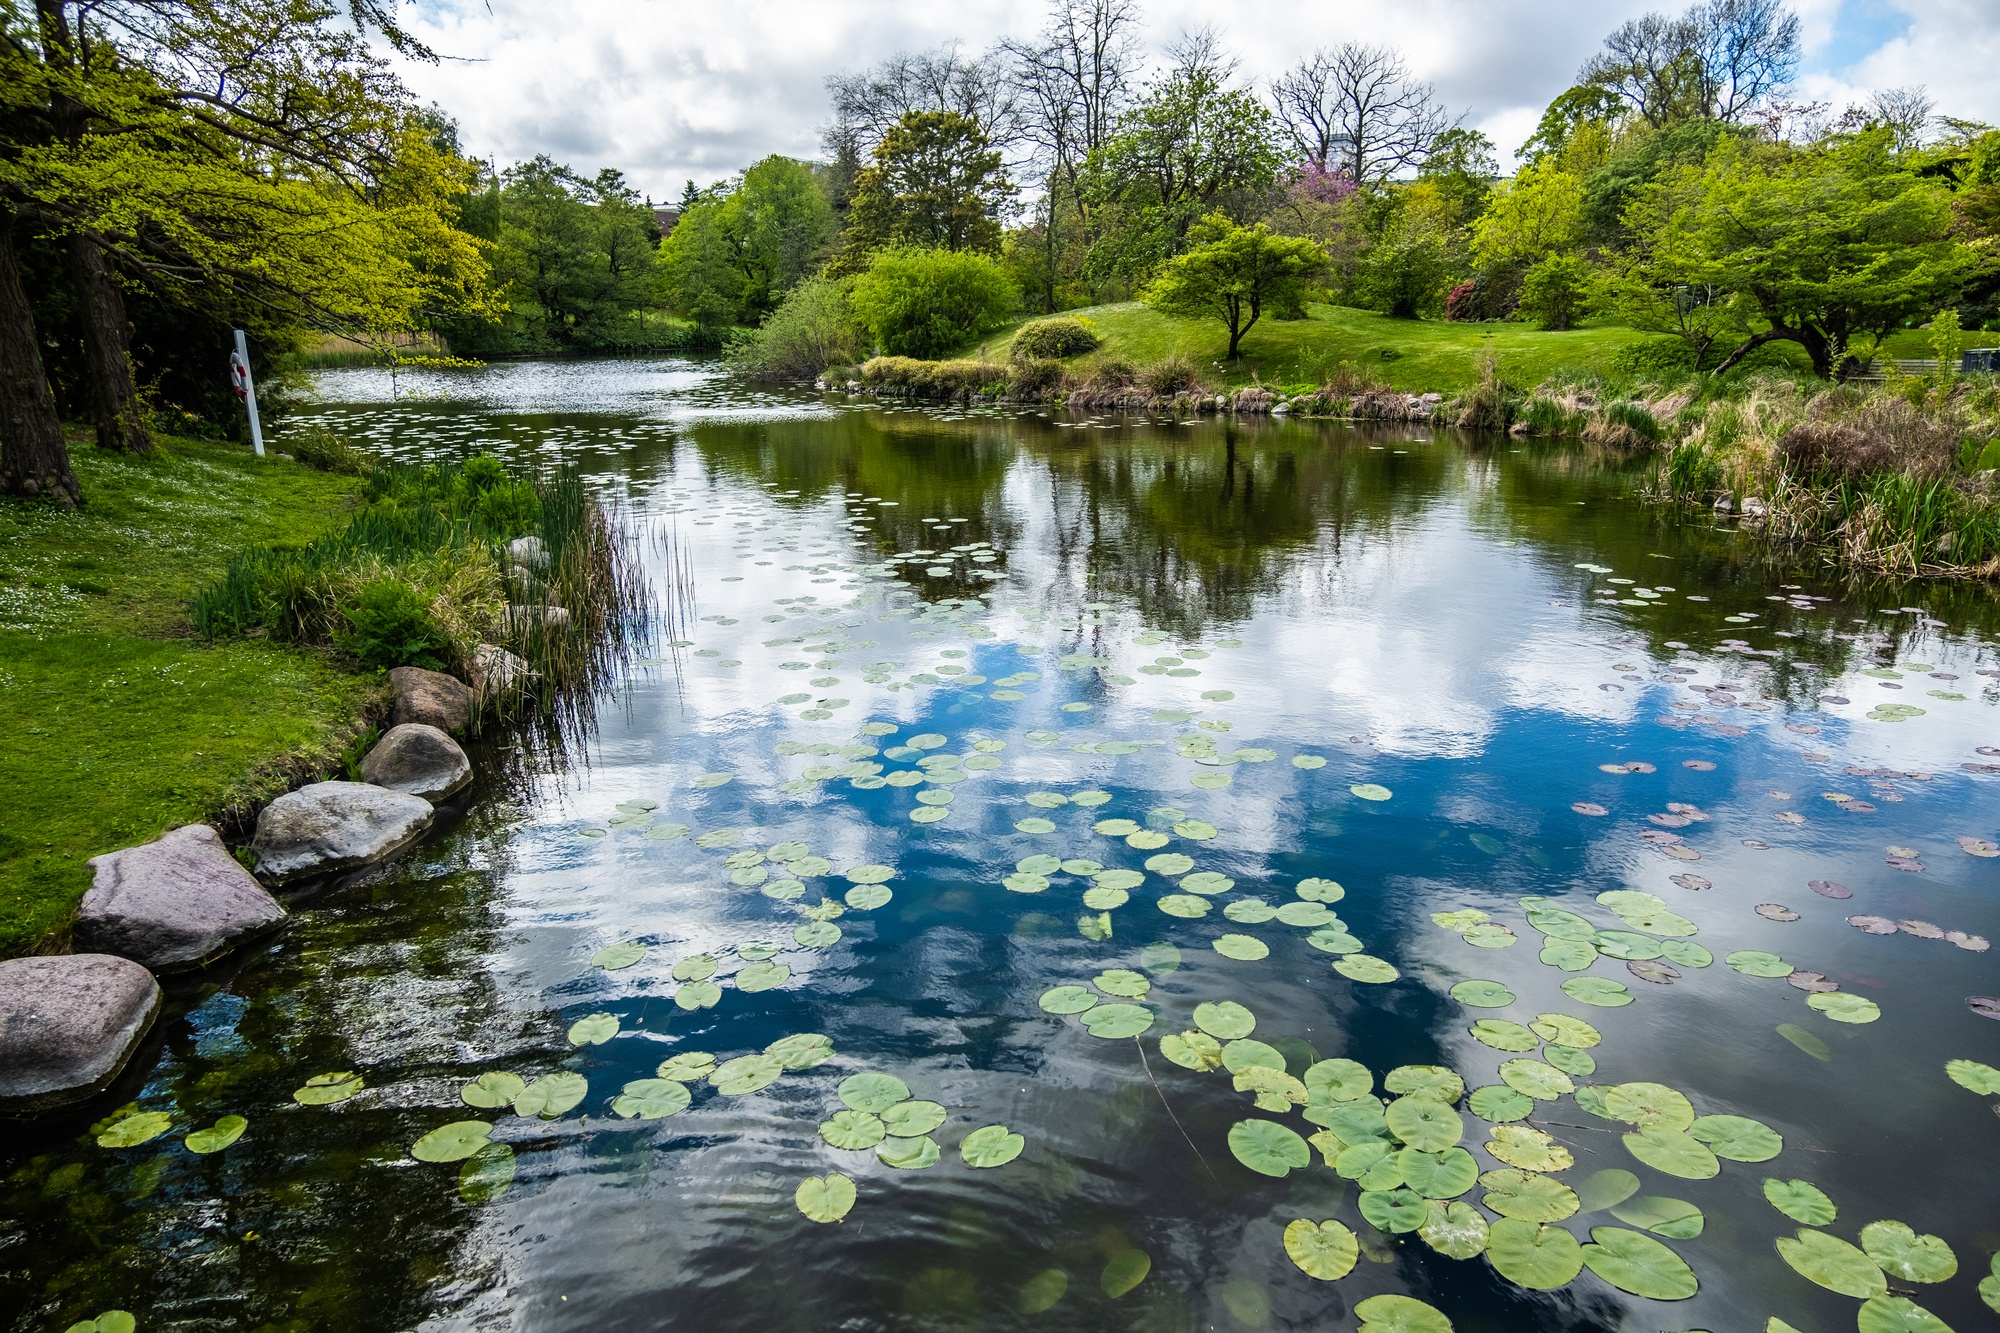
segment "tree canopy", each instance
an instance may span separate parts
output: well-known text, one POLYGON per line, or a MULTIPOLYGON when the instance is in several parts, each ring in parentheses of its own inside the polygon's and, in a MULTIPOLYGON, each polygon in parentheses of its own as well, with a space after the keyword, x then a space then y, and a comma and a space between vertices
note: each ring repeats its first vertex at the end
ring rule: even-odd
POLYGON ((1241 338, 1256 324, 1267 306, 1288 307, 1300 305, 1308 284, 1328 262, 1324 250, 1308 239, 1274 235, 1263 222, 1245 229, 1219 213, 1206 217, 1189 230, 1190 249, 1165 264, 1144 295, 1148 305, 1169 313, 1221 319, 1229 331, 1228 358, 1239 357, 1241 338))

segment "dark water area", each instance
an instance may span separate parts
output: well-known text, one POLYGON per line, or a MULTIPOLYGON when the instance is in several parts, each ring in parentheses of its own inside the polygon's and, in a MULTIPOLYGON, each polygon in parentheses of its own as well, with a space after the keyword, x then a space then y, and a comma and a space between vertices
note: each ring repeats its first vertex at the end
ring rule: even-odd
MULTIPOLYGON (((1811 1181, 1838 1211, 1816 1229, 1852 1243, 1884 1219, 1941 1239, 1956 1271, 1886 1281, 1952 1329, 1992 1325, 1978 1288, 2000 1246, 2000 1098, 1954 1082, 1947 1061, 2000 1066, 2000 1024, 1967 1003, 2000 992, 2000 798, 2000 616, 1989 588, 1846 581, 1701 516, 1659 511, 1632 498, 1647 463, 1532 442, 1266 419, 1188 423, 883 405, 736 385, 699 362, 516 363, 465 376, 327 372, 314 415, 399 458, 489 450, 533 465, 572 464, 630 515, 666 626, 556 770, 506 736, 476 746, 480 782, 405 859, 296 899, 289 931, 210 974, 176 983, 147 1059, 80 1113, 14 1126, 0 1168, 0 1327, 55 1330, 119 1307, 146 1329, 1353 1329, 1369 1296, 1415 1295, 1463 1330, 1851 1330, 1863 1306, 1790 1267, 1774 1243, 1801 1230, 1765 1197, 1766 1179, 1811 1181), (1591 1267, 1545 1291, 1366 1219, 1362 1184, 1323 1160, 1260 1173, 1238 1156, 1243 1121, 1320 1134, 1327 1097, 1261 1109, 1243 1067, 1325 1088, 1333 1059, 1365 1065, 1378 1107, 1426 1065, 1457 1073, 1463 1148, 1481 1173, 1508 1170, 1503 1122, 1548 1134, 1556 1228, 1648 1235, 1692 1269, 1694 1296, 1651 1300, 1591 1267), (822 1137, 849 1077, 873 1070, 941 1109, 935 1164, 904 1168, 822 1137), (740 1058, 800 1033, 831 1044, 747 1092, 694 1077, 686 1110, 628 1117, 672 1057, 740 1058), (1695 1122, 1719 1161, 1627 1144, 1648 1123, 1685 1148, 1672 1094, 1648 1094, 1645 1124, 1618 1118, 1605 1090, 1636 1082, 1678 1091, 1691 1115, 1749 1117, 1783 1140, 1775 1157, 1695 1122), (582 1099, 551 1118, 465 1104, 462 1087, 499 1073, 583 1076, 582 1099), (1359 1245, 1351 1273, 1319 1281, 1287 1256, 1289 1223, 1339 1221, 1359 1245), (1226 1069, 1188 1068, 1197 1006, 1230 1003, 1256 1020, 1226 1069), (474 1118, 502 1145, 463 1165, 411 1157, 423 1135, 474 1118), (135 1147, 99 1147, 91 1125, 133 1103, 174 1128, 135 1147), (856 1189, 843 1221, 808 1221, 794 1191, 835 1171, 856 1189), (960 1145, 989 1124, 1022 1136, 1017 1158, 975 1168, 960 1145), (293 1100, 310 1076, 355 1070, 365 1090, 330 1106, 293 1100), (232 1147, 196 1155, 184 1136, 229 1114, 249 1121, 232 1147), (1063 985, 1096 997, 1080 1014, 1042 1006, 1063 985)), ((1497 1224, 1495 1178, 1451 1195, 1497 1224)), ((909 1135, 883 1144, 903 1161, 929 1152, 909 1135)))

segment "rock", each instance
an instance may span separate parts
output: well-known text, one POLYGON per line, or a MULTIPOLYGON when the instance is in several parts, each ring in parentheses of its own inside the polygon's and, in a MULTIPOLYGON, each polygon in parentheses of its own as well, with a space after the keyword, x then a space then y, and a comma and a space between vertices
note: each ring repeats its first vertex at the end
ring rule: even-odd
POLYGON ((278 797, 261 812, 251 847, 258 860, 258 874, 269 881, 278 882, 346 870, 388 857, 411 842, 431 823, 433 811, 429 800, 366 783, 334 781, 310 785, 278 797))
POLYGON ((1741 512, 1745 517, 1760 518, 1767 516, 1768 510, 1766 503, 1762 498, 1753 496, 1743 498, 1741 506, 1741 512))
POLYGON ((106 954, 85 953, 58 956, 18 958, 0 962, 0 1112, 31 1112, 81 1101, 103 1090, 120 1074, 161 1008, 161 990, 150 973, 134 961, 106 954))
POLYGON ((1713 505, 1713 509, 1719 512, 1727 513, 1731 511, 1733 507, 1732 503, 1729 497, 1725 496, 1717 499, 1713 505))
POLYGON ((538 676, 521 657, 497 645, 481 644, 475 649, 471 671, 473 694, 481 705, 491 700, 509 697, 521 691, 538 676))
POLYGON ((434 802, 464 787, 471 779, 471 766, 463 750, 446 732, 434 726, 412 723, 392 727, 365 756, 360 767, 365 782, 394 791, 406 793, 434 802))
POLYGON ((394 695, 392 725, 419 724, 447 731, 461 731, 470 723, 472 704, 471 692, 463 682, 448 674, 405 665, 390 670, 388 677, 394 695))
POLYGON ((154 841, 89 859, 95 882, 80 904, 75 930, 78 941, 90 950, 126 957, 159 974, 201 968, 247 939, 280 925, 287 915, 282 907, 228 852, 214 829, 198 823, 173 830, 154 841))
POLYGON ((503 625, 505 632, 511 635, 521 634, 538 625, 557 631, 567 628, 571 618, 568 609, 557 606, 527 605, 509 605, 506 610, 503 625))
POLYGON ((549 563, 549 556, 545 545, 539 536, 525 536, 512 540, 506 548, 510 562, 538 572, 546 569, 549 563))

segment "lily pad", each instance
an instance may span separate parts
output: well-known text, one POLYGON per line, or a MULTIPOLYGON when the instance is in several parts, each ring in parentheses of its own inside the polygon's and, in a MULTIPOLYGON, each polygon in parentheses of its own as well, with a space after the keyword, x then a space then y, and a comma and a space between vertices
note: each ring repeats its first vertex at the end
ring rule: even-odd
POLYGON ((1378 1295, 1359 1302, 1354 1311, 1362 1320, 1361 1333, 1451 1333, 1452 1324, 1442 1313, 1423 1301, 1400 1295, 1378 1295))
POLYGON ((1581 1050, 1597 1046, 1602 1040, 1602 1033, 1589 1023, 1571 1016, 1557 1013, 1541 1013, 1529 1026, 1535 1034, 1552 1045, 1568 1047, 1581 1050))
POLYGON ((1464 1082, 1453 1070, 1433 1065, 1404 1065, 1392 1070, 1384 1077, 1384 1087, 1389 1092, 1401 1095, 1416 1095, 1430 1097, 1448 1106, 1455 1105, 1464 1094, 1464 1082))
POLYGON ((1464 1148, 1452 1147, 1441 1152, 1424 1152, 1414 1148, 1404 1148, 1399 1155, 1399 1165, 1404 1183, 1423 1196, 1433 1200, 1454 1198, 1470 1190, 1477 1181, 1479 1170, 1475 1159, 1464 1148))
POLYGON ((1596 1060, 1585 1050, 1551 1044, 1543 1050, 1542 1057, 1554 1067, 1574 1077, 1587 1077, 1596 1071, 1596 1060))
POLYGON ((1098 1005, 1082 1014, 1081 1023, 1093 1036, 1109 1039, 1137 1037, 1149 1029, 1155 1019, 1152 1011, 1142 1006, 1127 1004, 1098 1005))
POLYGON ((517 1099, 526 1086, 525 1080, 511 1072, 493 1071, 479 1075, 476 1080, 463 1086, 460 1093, 461 1099, 467 1105, 487 1109, 509 1106, 517 1099))
POLYGON ((594 1013, 570 1025, 567 1033, 570 1043, 577 1046, 602 1044, 618 1033, 621 1024, 617 1017, 608 1013, 594 1013))
POLYGON ((1580 972, 1588 968, 1598 956, 1595 946, 1585 940, 1579 940, 1550 937, 1544 943, 1539 955, 1540 962, 1564 971, 1580 972))
POLYGON ((889 1136, 876 1146, 877 1158, 886 1165, 897 1169, 912 1170, 924 1169, 934 1165, 941 1159, 941 1151, 935 1141, 927 1136, 908 1138, 889 1136))
POLYGON ((1951 1080, 1969 1091, 1982 1095, 2000 1094, 2000 1070, 1983 1063, 1967 1059, 1954 1059, 1946 1064, 1946 1071, 1951 1080))
POLYGON ((1197 919, 1206 915, 1210 910, 1211 906, 1207 899, 1187 894, 1164 895, 1156 904, 1162 912, 1184 919, 1197 919))
POLYGON ((1345 1277, 1355 1266, 1360 1251, 1354 1232, 1335 1219, 1318 1224, 1307 1219, 1297 1219, 1287 1224, 1283 1237, 1284 1249, 1295 1265, 1310 1277, 1324 1281, 1333 1281, 1345 1277))
POLYGON ((851 1179, 835 1171, 823 1177, 808 1177, 800 1183, 795 1192, 795 1205, 803 1216, 817 1223, 835 1223, 843 1219, 851 1209, 857 1197, 856 1187, 851 1179))
POLYGON ((616 970, 632 966, 644 958, 646 951, 645 946, 632 941, 625 941, 602 948, 592 955, 589 964, 607 970, 616 970))
POLYGON ((1575 1090, 1575 1085, 1569 1076, 1541 1061, 1523 1058, 1504 1061, 1499 1069, 1502 1081, 1515 1090, 1540 1101, 1553 1101, 1575 1090))
POLYGON ((242 1135, 247 1127, 247 1119, 239 1115, 221 1116, 211 1127, 193 1131, 185 1137, 184 1143, 190 1152, 203 1155, 222 1151, 235 1143, 242 1135))
POLYGON ((712 1007, 720 1001, 722 994, 720 987, 714 981, 702 980, 687 983, 676 990, 674 1000, 677 1007, 690 1012, 712 1007))
POLYGON ((1295 888, 1295 896, 1303 900, 1330 904, 1344 899, 1345 893, 1343 886, 1332 880, 1319 877, 1313 877, 1301 881, 1295 888))
POLYGON ((977 1168, 991 1168, 1001 1166, 1018 1158, 1025 1147, 1025 1138, 1002 1124, 993 1124, 974 1130, 962 1141, 960 1150, 963 1160, 970 1166, 977 1168))
POLYGON ((1488 1243, 1488 1227, 1484 1216, 1470 1204, 1454 1201, 1432 1200, 1426 1220, 1418 1231, 1419 1236, 1434 1250, 1454 1259, 1469 1259, 1485 1251, 1488 1243))
POLYGON ((1844 992, 1810 994, 1807 999, 1808 1006, 1834 1021, 1846 1024, 1865 1024, 1875 1022, 1882 1012, 1876 1003, 1863 997, 1844 992))
POLYGON ((292 1094, 294 1101, 303 1105, 328 1105, 349 1099, 363 1090, 364 1084, 360 1074, 350 1071, 320 1074, 310 1077, 305 1084, 292 1094))
POLYGON ((872 910, 886 905, 893 898, 893 892, 884 884, 864 884, 855 886, 846 892, 843 898, 845 905, 856 910, 872 910))
POLYGON ((1525 1025, 1504 1019, 1481 1019, 1471 1025, 1470 1032, 1476 1040, 1495 1049, 1512 1052, 1523 1052, 1536 1050, 1541 1040, 1525 1025))
POLYGON ((1196 1006, 1192 1017, 1197 1027, 1213 1036, 1226 1041, 1249 1036, 1256 1026, 1255 1016, 1244 1006, 1233 1001, 1205 1002, 1196 1006))
POLYGON ((1821 1286, 1847 1296, 1865 1299, 1886 1294, 1888 1284, 1880 1266, 1862 1250, 1842 1239, 1812 1228, 1801 1228, 1796 1237, 1778 1237, 1774 1243, 1785 1262, 1803 1276, 1821 1286))
POLYGON ((1585 1212, 1599 1211, 1613 1207, 1636 1195, 1642 1186, 1636 1174, 1617 1168, 1609 1168, 1595 1171, 1577 1185, 1581 1209, 1585 1212))
POLYGON ((1335 971, 1355 982, 1371 984, 1384 984, 1397 980, 1400 974, 1394 966, 1379 958, 1364 953, 1351 953, 1338 958, 1332 966, 1335 971))
POLYGON ((1779 956, 1765 951, 1740 950, 1728 954, 1724 960, 1727 966, 1745 975, 1767 978, 1785 978, 1795 970, 1791 964, 1779 956))
POLYGON ((889 1135, 912 1138, 928 1134, 944 1123, 948 1113, 943 1105, 927 1100, 904 1100, 886 1108, 878 1114, 889 1135))
POLYGON ((1087 987, 1073 984, 1054 987, 1044 992, 1039 999, 1039 1007, 1048 1013, 1062 1015, 1081 1013, 1097 1004, 1099 998, 1087 987))
POLYGON ((1225 957, 1241 961, 1257 961, 1269 956, 1269 947, 1263 941, 1252 936, 1240 934, 1226 934, 1217 938, 1212 945, 1215 951, 1225 957))
POLYGON ((691 1095, 685 1083, 674 1080, 655 1078, 628 1082, 612 1103, 612 1111, 621 1117, 647 1119, 665 1118, 686 1110, 691 1103, 691 1095))
POLYGON ((1151 1258, 1145 1251, 1129 1248, 1114 1253, 1106 1263, 1100 1275, 1100 1288, 1109 1298, 1118 1299, 1138 1286, 1150 1272, 1151 1258))
POLYGON ((790 968, 785 964, 766 961, 747 963, 735 974, 734 981, 738 990, 752 993, 776 988, 786 982, 791 976, 790 968))
POLYGON ((701 1081, 707 1079, 716 1066, 715 1056, 706 1052, 683 1052, 670 1057, 659 1065, 656 1070, 657 1076, 685 1082, 701 1081))
POLYGON ((1500 982, 1488 980, 1466 980, 1453 985, 1450 992, 1453 998, 1466 1005, 1476 1007, 1503 1007, 1514 1002, 1516 997, 1513 992, 1500 982))
POLYGON ((1924 1283, 1936 1283, 1949 1280, 1958 1270, 1958 1262, 1949 1245, 1939 1236, 1919 1235, 1901 1221, 1880 1220, 1863 1227, 1860 1237, 1862 1249, 1889 1277, 1924 1283))
POLYGON ((1312 1099, 1323 1102, 1350 1102, 1366 1097, 1372 1090, 1374 1082, 1373 1074, 1364 1066, 1352 1060, 1338 1058, 1316 1062, 1306 1070, 1302 1077, 1312 1099))
POLYGON ((1641 1195, 1614 1206, 1611 1211, 1618 1220, 1672 1239, 1692 1239, 1700 1235, 1705 1225, 1705 1216, 1698 1207, 1685 1201, 1656 1195, 1641 1195))
POLYGON ((1782 1137, 1762 1123, 1745 1117, 1729 1115, 1711 1115, 1697 1118, 1688 1129, 1689 1135, 1708 1146, 1718 1157, 1744 1162, 1762 1162, 1777 1156, 1783 1147, 1782 1137))
POLYGON ((1415 1232, 1429 1217, 1429 1200, 1412 1189, 1400 1187, 1386 1190, 1364 1189, 1358 1201, 1358 1208, 1364 1219, 1379 1230, 1392 1234, 1415 1232))
POLYGON ((466 1202, 477 1205, 493 1202, 511 1185, 516 1173, 516 1159, 514 1151, 507 1143, 489 1142, 461 1165, 458 1180, 458 1192, 466 1202))
POLYGON ((764 1054, 778 1059, 786 1070, 801 1070, 815 1067, 834 1057, 834 1048, 830 1039, 819 1033, 800 1033, 778 1039, 765 1048, 764 1054))
POLYGON ((433 1130, 418 1139, 411 1147, 411 1155, 421 1161, 439 1163, 458 1161, 471 1157, 487 1145, 492 1126, 489 1122, 471 1120, 450 1123, 433 1130))
POLYGON ((877 1114, 896 1104, 909 1099, 912 1094, 906 1083, 896 1076, 878 1071, 869 1071, 849 1076, 838 1085, 837 1096, 850 1109, 877 1114))
POLYGON ((1236 1122, 1228 1133, 1229 1148, 1238 1161, 1253 1171, 1272 1177, 1284 1177, 1291 1171, 1309 1166, 1311 1153, 1304 1139, 1289 1128, 1271 1121, 1253 1119, 1236 1122))
POLYGON ((1521 1120, 1532 1112, 1535 1100, 1511 1087, 1500 1085, 1489 1085, 1473 1090, 1468 1100, 1468 1107, 1475 1115, 1490 1122, 1508 1122, 1521 1120))
POLYGON ((1774 1208, 1793 1220, 1809 1226, 1820 1227, 1831 1224, 1837 1217, 1837 1208, 1829 1197, 1815 1185, 1802 1179, 1786 1181, 1767 1177, 1762 1186, 1764 1195, 1774 1208))
POLYGON ((1709 1179, 1719 1174, 1720 1168, 1716 1154, 1688 1133, 1658 1125, 1622 1135, 1626 1148, 1640 1161, 1667 1174, 1686 1179, 1709 1179))
POLYGON ((1609 1284, 1634 1295, 1657 1300, 1678 1300, 1693 1297, 1699 1288, 1693 1271, 1668 1247, 1650 1237, 1623 1228, 1600 1226, 1591 1229, 1592 1244, 1581 1247, 1581 1259, 1593 1272, 1609 1284))
POLYGON ((1485 1145, 1488 1153, 1509 1166, 1528 1171, 1549 1172, 1565 1170, 1574 1165, 1573 1156, 1567 1148, 1557 1143, 1545 1132, 1523 1124, 1503 1124, 1495 1126, 1491 1139, 1485 1145))
POLYGON ((589 1090, 585 1076, 569 1071, 557 1071, 543 1076, 525 1085, 513 1103, 516 1114, 547 1119, 556 1118, 579 1105, 589 1090))
POLYGON ((1463 1122, 1458 1113, 1441 1101, 1425 1096, 1403 1096, 1394 1101, 1385 1109, 1384 1117, 1392 1132, 1406 1145, 1424 1152, 1442 1152, 1458 1143, 1463 1135, 1463 1122))
POLYGON ((1140 973, 1126 969, 1111 969, 1100 973, 1093 980, 1093 985, 1104 994, 1133 999, 1142 998, 1150 989, 1150 980, 1140 973))
POLYGON ((784 1063, 779 1057, 766 1053, 738 1057, 723 1063, 708 1078, 720 1094, 735 1096, 744 1095, 760 1090, 774 1082, 783 1071, 784 1063))
POLYGON ((1863 1303, 1857 1314, 1857 1333, 1953 1333, 1948 1325, 1932 1313, 1904 1297, 1884 1295, 1871 1298, 1863 1303))
POLYGON ((1634 997, 1622 983, 1610 979, 1591 976, 1576 976, 1562 982, 1561 989, 1570 997, 1580 1002, 1600 1007, 1620 1007, 1632 1003, 1634 997))
POLYGON ((1574 1280, 1582 1270, 1581 1248, 1572 1233, 1559 1226, 1538 1224, 1524 1219, 1504 1218, 1490 1226, 1486 1253, 1489 1262, 1504 1279, 1531 1290, 1557 1290, 1574 1280))
POLYGON ((1233 1074, 1253 1066, 1257 1066, 1282 1072, 1286 1069, 1286 1059, 1282 1052, 1263 1042, 1251 1039, 1239 1039, 1227 1043, 1222 1050, 1223 1066, 1233 1074))
POLYGON ((1222 1045, 1212 1037, 1196 1029, 1177 1034, 1169 1034, 1161 1039, 1161 1053, 1168 1059, 1179 1066, 1198 1071, 1213 1070, 1222 1066, 1222 1045))
POLYGON ((825 948, 837 943, 842 936, 841 929, 829 921, 810 921, 795 928, 793 932, 794 941, 802 947, 811 948, 825 948))
POLYGON ((1577 1213, 1580 1207, 1577 1194, 1569 1187, 1547 1175, 1510 1168, 1483 1173, 1477 1180, 1484 1190, 1481 1201, 1489 1209, 1504 1216, 1527 1222, 1546 1223, 1560 1221, 1577 1213))

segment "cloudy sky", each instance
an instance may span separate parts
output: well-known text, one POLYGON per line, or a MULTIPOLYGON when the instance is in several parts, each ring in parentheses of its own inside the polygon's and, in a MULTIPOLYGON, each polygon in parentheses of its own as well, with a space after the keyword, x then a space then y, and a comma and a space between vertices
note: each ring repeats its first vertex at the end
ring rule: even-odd
MULTIPOLYGON (((828 110, 823 79, 892 54, 956 41, 973 51, 1003 37, 1032 35, 1044 12, 1036 0, 960 0, 954 4, 908 0, 419 0, 409 12, 416 32, 448 59, 404 71, 412 87, 459 118, 467 150, 506 162, 545 152, 586 171, 613 165, 658 200, 676 196, 687 178, 705 186, 770 153, 813 157, 828 110)), ((1189 0, 1148 0, 1144 40, 1155 53, 1188 25, 1212 21, 1241 60, 1243 77, 1263 82, 1316 45, 1358 40, 1399 46, 1450 107, 1508 151, 1528 136, 1548 99, 1562 90, 1612 27, 1657 5, 1638 0, 1403 0, 1399 3, 1331 4, 1321 0, 1251 0, 1223 9, 1189 0)), ((1877 88, 1926 84, 1942 112, 2000 123, 2000 5, 1991 0, 1794 0, 1807 43, 1798 92, 1840 106, 1877 88)))

